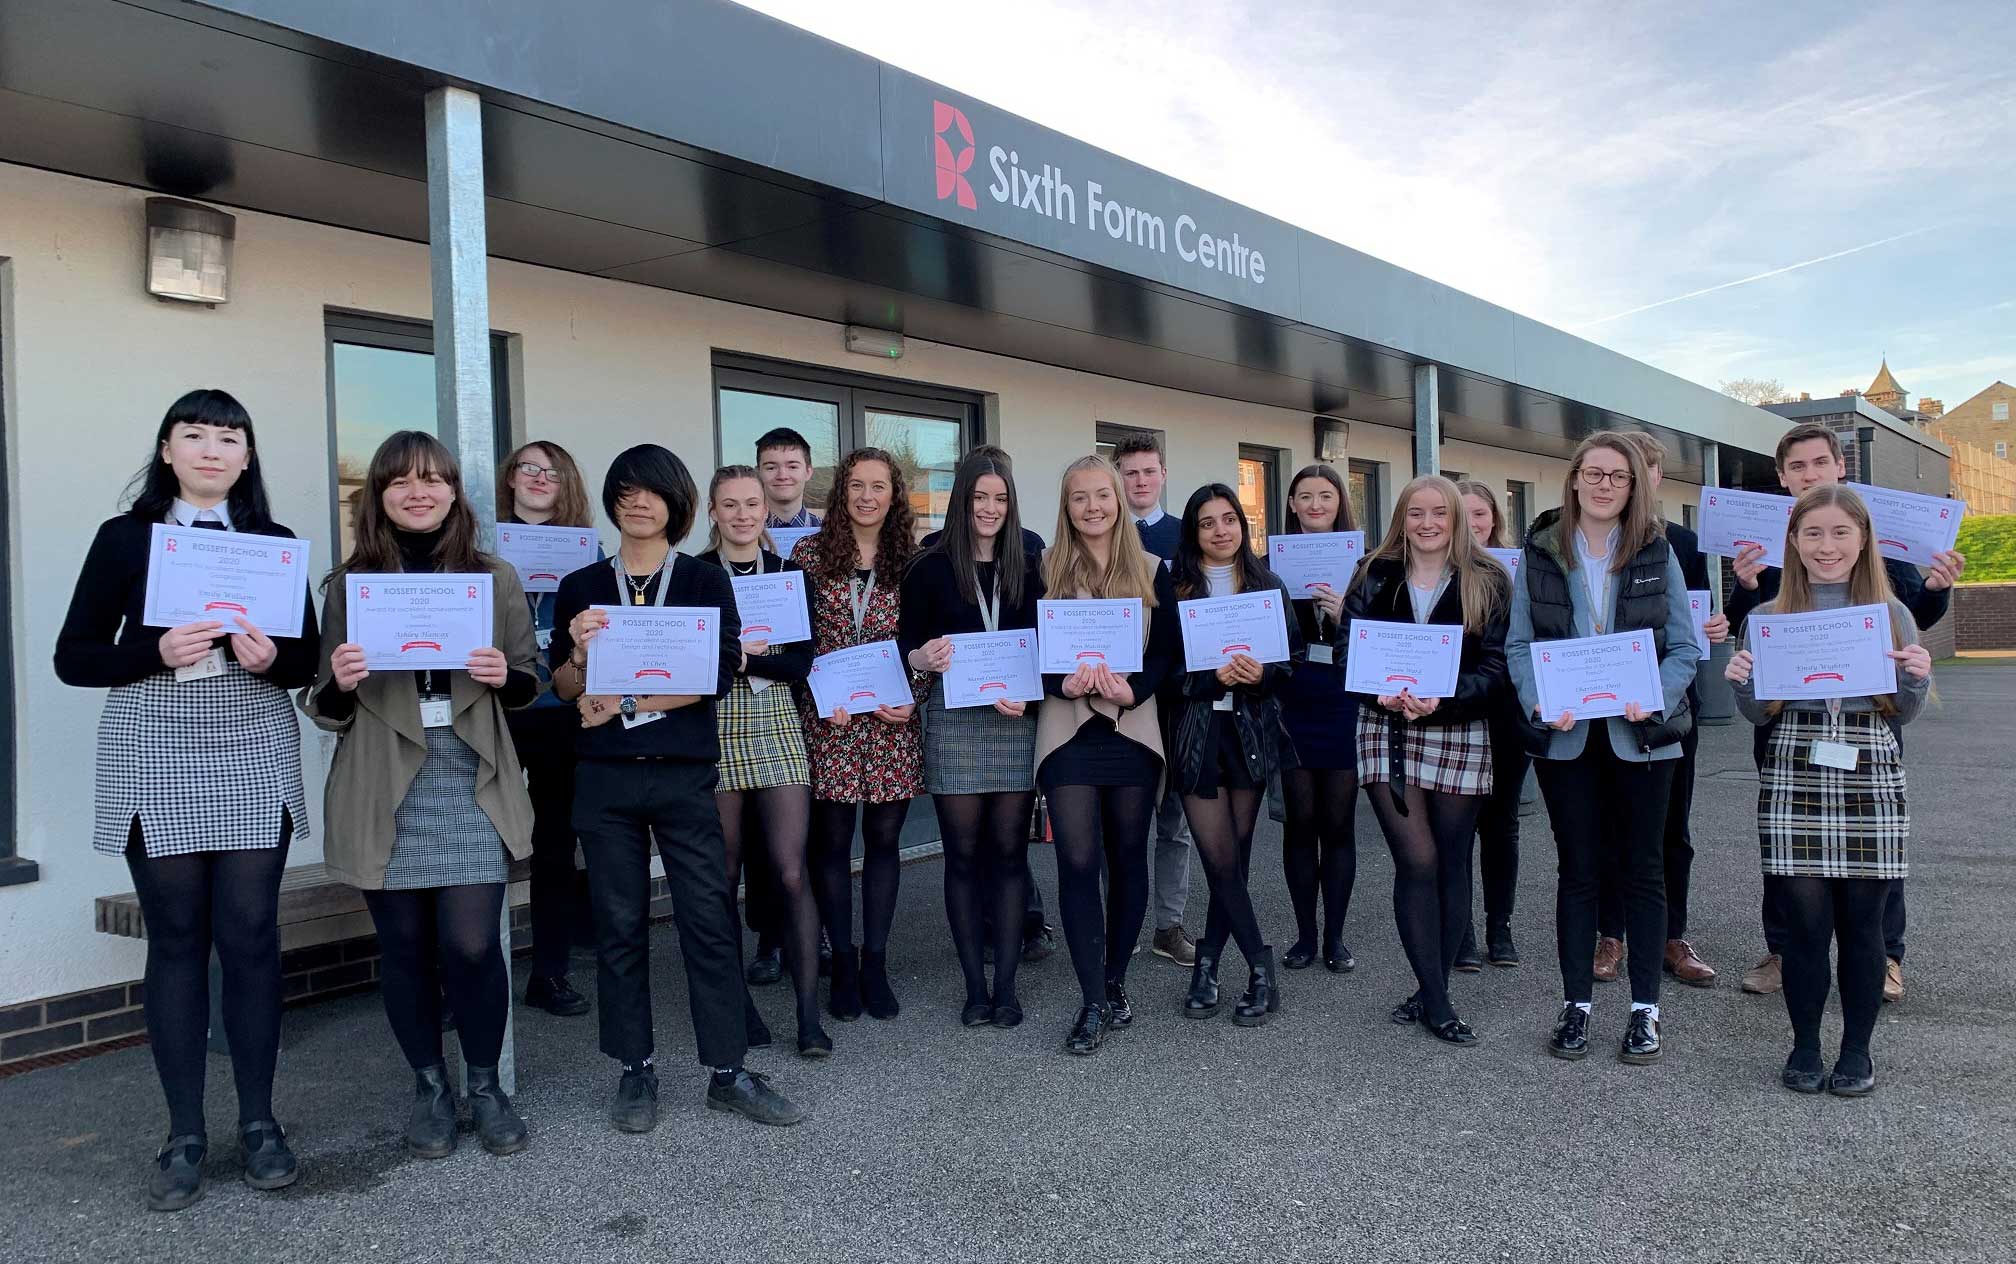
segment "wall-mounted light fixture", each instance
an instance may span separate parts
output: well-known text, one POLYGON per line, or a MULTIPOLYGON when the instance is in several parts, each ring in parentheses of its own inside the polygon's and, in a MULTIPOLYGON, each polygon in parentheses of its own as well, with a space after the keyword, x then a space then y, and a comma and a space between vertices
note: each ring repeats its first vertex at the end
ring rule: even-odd
POLYGON ((847 351, 891 360, 901 358, 904 350, 904 336, 900 333, 866 327, 849 325, 844 328, 844 346, 847 351))
POLYGON ((228 286, 235 228, 235 217, 200 204, 158 196, 146 200, 147 244, 147 292, 160 299, 200 303, 212 306, 228 301, 228 286))
POLYGON ((1317 416, 1314 420, 1314 451, 1317 460, 1328 463, 1340 462, 1347 459, 1349 427, 1347 422, 1333 417, 1317 416))

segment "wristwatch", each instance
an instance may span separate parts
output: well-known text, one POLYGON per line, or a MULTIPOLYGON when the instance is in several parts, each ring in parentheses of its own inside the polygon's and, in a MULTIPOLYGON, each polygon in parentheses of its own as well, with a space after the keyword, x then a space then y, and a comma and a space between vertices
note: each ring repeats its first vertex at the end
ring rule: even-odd
POLYGON ((635 716, 637 711, 637 700, 635 696, 625 695, 619 700, 619 710, 622 716, 627 719, 635 716))

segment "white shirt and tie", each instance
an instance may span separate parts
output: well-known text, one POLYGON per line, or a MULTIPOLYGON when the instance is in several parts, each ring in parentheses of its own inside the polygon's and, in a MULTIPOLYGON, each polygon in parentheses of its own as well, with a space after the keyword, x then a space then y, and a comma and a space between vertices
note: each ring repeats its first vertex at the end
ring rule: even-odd
POLYGON ((227 501, 208 508, 199 508, 177 497, 172 503, 168 515, 173 524, 187 528, 202 526, 212 529, 232 530, 227 501))

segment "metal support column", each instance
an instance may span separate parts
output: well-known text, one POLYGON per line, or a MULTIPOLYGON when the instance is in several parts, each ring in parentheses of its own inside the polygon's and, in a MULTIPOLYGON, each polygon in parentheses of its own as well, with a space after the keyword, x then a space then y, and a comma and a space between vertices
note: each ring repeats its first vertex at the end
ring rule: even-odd
MULTIPOLYGON (((1709 487, 1721 487, 1719 445, 1711 440, 1702 444, 1703 485, 1709 487)), ((1713 563, 1711 591, 1711 609, 1719 613, 1723 609, 1724 559, 1718 556, 1711 556, 1707 559, 1713 563)))
MULTIPOLYGON (((461 466, 463 495, 478 523, 481 548, 494 549, 496 456, 489 326, 481 100, 475 93, 458 87, 431 90, 425 99, 430 247, 437 398, 436 417, 441 434, 452 436, 461 466)), ((507 993, 507 1018, 498 1071, 500 1084, 507 1093, 515 1093, 515 1022, 510 1005, 510 902, 507 897, 500 912, 499 935, 504 955, 507 993)), ((466 1094, 468 1067, 464 1057, 461 1077, 466 1094)))
POLYGON ((1441 439, 1439 389, 1437 366, 1433 364, 1417 364, 1413 371, 1414 430, 1413 453, 1413 467, 1415 477, 1440 473, 1440 458, 1439 451, 1441 439))

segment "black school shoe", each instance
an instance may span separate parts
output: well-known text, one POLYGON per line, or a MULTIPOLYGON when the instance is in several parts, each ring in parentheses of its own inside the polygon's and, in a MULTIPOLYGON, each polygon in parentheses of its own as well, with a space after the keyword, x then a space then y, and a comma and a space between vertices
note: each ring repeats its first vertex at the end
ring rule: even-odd
POLYGON ((284 1131, 271 1119, 247 1123, 241 1126, 239 1137, 244 1160, 243 1182, 256 1190, 275 1190, 292 1185, 299 1177, 298 1161, 286 1143, 284 1131))
POLYGON ((1109 1024, 1112 1029, 1117 1030, 1130 1026, 1134 1017, 1129 998, 1122 983, 1108 979, 1105 986, 1109 1024))
POLYGON ((1826 1088, 1826 1076, 1817 1050, 1807 1052, 1795 1049, 1789 1056, 1781 1074, 1781 1084, 1788 1090, 1803 1094, 1818 1094, 1826 1088))
POLYGON ((1478 953, 1473 928, 1467 925, 1452 968, 1457 972, 1472 974, 1481 973, 1483 962, 1478 953))
POLYGON ((1633 1009, 1620 1050, 1620 1061, 1633 1065, 1648 1065, 1659 1061, 1662 1055, 1659 1022, 1648 1009, 1633 1009))
POLYGON ((1589 1013, 1574 1003, 1566 1003, 1563 1008, 1548 1042, 1548 1051, 1552 1056, 1568 1060, 1580 1060, 1588 1054, 1587 1029, 1589 1013))
POLYGON ((1095 1055, 1103 1045, 1109 1030, 1109 1016, 1105 1005, 1101 1003, 1082 1006, 1064 1045, 1067 1053, 1080 1056, 1095 1055))
POLYGON ((569 1017, 587 1013, 591 1003, 572 986, 565 976, 535 976, 528 979, 523 1002, 528 1006, 541 1009, 556 1016, 569 1017))
POLYGON ((148 1205, 151 1210, 165 1212, 179 1211, 192 1205, 205 1195, 205 1180, 202 1168, 207 1155, 207 1138, 201 1134, 184 1134, 168 1138, 158 1155, 147 1186, 148 1205))
POLYGON ((766 949, 760 945, 745 970, 745 980, 750 986, 758 987, 775 985, 782 979, 781 949, 773 946, 766 949))
POLYGON ((706 1094, 706 1104, 710 1109, 740 1114, 756 1123, 772 1126, 788 1126, 798 1124, 805 1116, 804 1110, 768 1086, 768 1076, 739 1068, 725 1083, 717 1075, 711 1079, 706 1094))
POLYGON ((611 1124, 619 1131, 634 1134, 648 1133, 657 1125, 659 1086, 655 1070, 645 1067, 635 1071, 623 1070, 610 1111, 611 1124))
POLYGON ((1514 968, 1520 966, 1520 957, 1512 938, 1508 925, 1487 927, 1486 959, 1493 967, 1514 968))
POLYGON ((1866 1053, 1859 1054, 1843 1051, 1827 1078, 1827 1091, 1833 1095, 1843 1097, 1861 1097, 1872 1093, 1876 1085, 1873 1061, 1866 1053))

